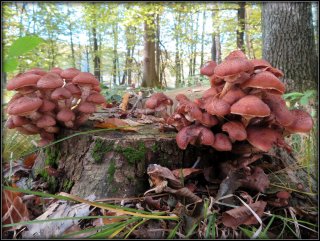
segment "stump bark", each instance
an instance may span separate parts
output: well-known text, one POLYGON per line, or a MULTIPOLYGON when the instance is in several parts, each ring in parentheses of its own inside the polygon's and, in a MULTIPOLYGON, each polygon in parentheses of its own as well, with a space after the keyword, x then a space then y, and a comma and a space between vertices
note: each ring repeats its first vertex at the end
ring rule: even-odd
MULTIPOLYGON (((206 155, 202 148, 197 148, 190 146, 184 151, 177 146, 175 139, 176 132, 165 133, 159 132, 158 128, 154 123, 138 127, 137 132, 107 131, 89 134, 81 135, 68 139, 51 147, 49 154, 58 153, 54 158, 58 159, 55 165, 61 175, 59 181, 61 184, 60 190, 64 190, 67 186, 71 187, 71 194, 77 195, 81 197, 86 197, 93 193, 97 198, 114 197, 127 197, 140 195, 150 188, 146 171, 148 165, 153 163, 173 169, 192 166, 196 160, 198 156, 206 155)), ((45 155, 40 155, 34 168, 34 173, 38 173, 45 166, 44 162, 48 163, 48 153, 45 155)), ((67 137, 79 131, 65 129, 60 133, 60 137, 67 137)), ((85 127, 80 129, 85 132, 85 127)))

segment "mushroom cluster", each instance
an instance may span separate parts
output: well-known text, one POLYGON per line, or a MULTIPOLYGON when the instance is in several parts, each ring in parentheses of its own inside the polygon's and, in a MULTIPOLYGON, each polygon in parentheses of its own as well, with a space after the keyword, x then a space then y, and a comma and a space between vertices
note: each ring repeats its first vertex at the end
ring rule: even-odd
POLYGON ((285 86, 279 78, 284 75, 281 71, 271 66, 267 61, 260 59, 249 60, 243 52, 237 50, 230 53, 221 64, 217 64, 213 61, 207 62, 201 69, 200 73, 207 76, 211 82, 211 87, 203 93, 202 97, 192 101, 183 94, 176 95, 177 106, 173 114, 167 118, 167 123, 174 126, 179 132, 176 137, 177 144, 181 149, 185 149, 190 144, 197 145, 199 144, 211 146, 218 151, 233 151, 237 152, 240 150, 245 153, 247 149, 249 154, 253 148, 262 152, 267 152, 274 146, 282 147, 290 151, 290 146, 285 142, 284 137, 296 132, 307 133, 312 129, 313 121, 310 115, 306 112, 302 110, 289 110, 282 96, 285 92, 285 86))
POLYGON ((12 79, 8 81, 7 90, 16 91, 16 93, 9 102, 6 111, 9 117, 5 125, 10 129, 16 128, 20 132, 24 134, 31 135, 40 134, 41 138, 38 144, 40 147, 46 145, 54 140, 54 134, 58 133, 62 126, 75 129, 87 121, 89 117, 96 109, 96 105, 105 103, 105 99, 100 93, 101 89, 99 85, 99 81, 90 73, 81 71, 75 68, 69 68, 64 70, 58 67, 54 67, 49 72, 39 68, 34 68, 17 75, 12 79))

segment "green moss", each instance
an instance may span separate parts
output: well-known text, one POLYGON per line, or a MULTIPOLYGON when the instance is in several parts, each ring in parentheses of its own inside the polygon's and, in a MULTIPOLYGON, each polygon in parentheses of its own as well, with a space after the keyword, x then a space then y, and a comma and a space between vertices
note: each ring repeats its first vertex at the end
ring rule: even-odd
POLYGON ((48 185, 48 191, 51 193, 55 193, 57 189, 58 185, 58 181, 54 176, 50 176, 46 170, 44 168, 43 170, 39 170, 39 174, 48 185))
POLYGON ((55 168, 57 168, 58 164, 58 160, 59 160, 61 154, 57 145, 49 147, 48 146, 45 150, 46 159, 45 160, 45 164, 55 168))
POLYGON ((118 191, 118 188, 115 186, 113 186, 111 190, 112 193, 114 193, 118 191))
POLYGON ((144 160, 147 149, 144 144, 143 142, 139 142, 137 147, 135 148, 131 147, 127 147, 121 148, 119 147, 115 150, 118 152, 124 155, 129 164, 134 164, 138 161, 144 160))
POLYGON ((66 178, 63 182, 62 188, 64 192, 69 192, 72 187, 74 183, 73 181, 67 179, 66 178))
POLYGON ((108 167, 107 174, 108 174, 107 177, 107 182, 110 183, 114 180, 114 175, 116 170, 115 161, 112 159, 110 162, 109 169, 108 167))
POLYGON ((98 139, 95 141, 95 145, 92 151, 92 156, 95 162, 95 163, 99 164, 102 163, 103 158, 104 154, 113 150, 113 145, 106 145, 106 143, 102 140, 98 139))
POLYGON ((151 150, 154 152, 157 152, 159 149, 158 145, 155 143, 151 146, 151 150))

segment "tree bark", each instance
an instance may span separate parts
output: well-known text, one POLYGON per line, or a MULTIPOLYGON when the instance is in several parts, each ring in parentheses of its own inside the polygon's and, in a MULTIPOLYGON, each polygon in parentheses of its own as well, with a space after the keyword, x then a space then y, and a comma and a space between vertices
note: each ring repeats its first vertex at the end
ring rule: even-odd
POLYGON ((160 18, 159 14, 156 14, 156 70, 157 76, 159 80, 160 84, 162 84, 162 80, 160 74, 160 57, 161 53, 160 46, 160 18))
POLYGON ((270 62, 274 66, 283 71, 285 75, 283 79, 287 87, 287 91, 304 91, 308 89, 313 89, 317 87, 318 75, 318 62, 316 54, 312 23, 311 2, 292 2, 278 3, 264 2, 262 9, 262 25, 263 33, 262 37, 263 41, 263 58, 270 62))
POLYGON ((113 67, 112 71, 113 79, 113 83, 116 84, 117 78, 117 66, 118 50, 117 52, 118 46, 118 28, 117 24, 113 24, 112 27, 113 34, 114 38, 113 49, 113 67))
POLYGON ((93 20, 92 34, 93 36, 93 48, 94 60, 93 58, 94 66, 94 73, 95 77, 99 80, 99 82, 101 81, 100 64, 100 59, 98 51, 98 41, 97 37, 96 22, 96 15, 94 15, 93 20))
POLYGON ((178 13, 178 16, 175 17, 174 25, 175 33, 175 74, 176 76, 175 87, 179 87, 181 83, 181 69, 180 52, 180 47, 179 49, 180 41, 180 30, 178 33, 178 27, 180 26, 181 18, 181 13, 178 13))
POLYGON ((245 28, 245 7, 246 3, 244 2, 240 2, 239 4, 239 8, 237 12, 238 20, 237 37, 237 48, 245 52, 244 36, 245 28))
POLYGON ((205 33, 206 17, 206 12, 207 11, 203 10, 203 19, 202 17, 203 21, 202 29, 201 40, 201 52, 200 63, 200 67, 202 67, 204 63, 204 37, 205 33))
POLYGON ((155 60, 155 32, 153 27, 155 23, 154 18, 154 14, 150 15, 149 14, 149 19, 151 22, 151 24, 148 24, 146 20, 144 23, 144 51, 143 70, 143 74, 142 87, 151 87, 160 86, 160 85, 156 71, 155 60))
MULTIPOLYGON (((69 32, 70 42, 71 51, 72 63, 72 67, 76 68, 75 53, 74 47, 73 36, 73 32, 71 20, 68 21, 70 21, 68 25, 69 32)), ((71 13, 69 6, 68 4, 67 11, 67 12, 70 17, 71 13)))

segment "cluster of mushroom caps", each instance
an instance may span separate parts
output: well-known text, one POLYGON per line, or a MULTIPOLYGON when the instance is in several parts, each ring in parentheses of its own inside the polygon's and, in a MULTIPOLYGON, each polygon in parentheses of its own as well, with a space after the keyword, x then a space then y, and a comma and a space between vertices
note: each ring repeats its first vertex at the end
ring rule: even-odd
POLYGON ((40 68, 34 68, 17 75, 12 79, 8 81, 7 90, 13 90, 17 91, 9 102, 6 110, 9 117, 7 121, 6 126, 10 129, 16 128, 19 132, 29 135, 40 134, 41 139, 37 145, 43 146, 48 144, 54 140, 54 134, 58 133, 61 126, 75 129, 88 120, 89 116, 96 110, 96 106, 105 102, 105 98, 100 93, 101 89, 99 85, 99 81, 90 73, 81 71, 75 68, 69 68, 64 70, 58 67, 54 67, 48 72, 40 68))
MULTIPOLYGON (((183 94, 179 94, 175 97, 178 103, 173 115, 165 117, 167 124, 174 125, 178 132, 176 137, 177 145, 184 150, 189 144, 210 146, 219 151, 230 151, 241 154, 256 152, 267 152, 274 146, 282 147, 289 151, 290 147, 283 138, 293 133, 308 133, 312 128, 314 122, 308 113, 299 109, 289 110, 282 96, 285 91, 285 85, 278 79, 284 75, 280 70, 273 67, 266 61, 262 59, 255 59, 249 60, 243 52, 237 50, 230 53, 223 62, 218 65, 213 61, 207 62, 201 69, 200 73, 210 79, 211 87, 203 93, 202 98, 191 100, 183 94)), ((172 101, 162 93, 156 93, 146 103, 146 108, 161 108, 165 105, 172 105, 172 101)))

